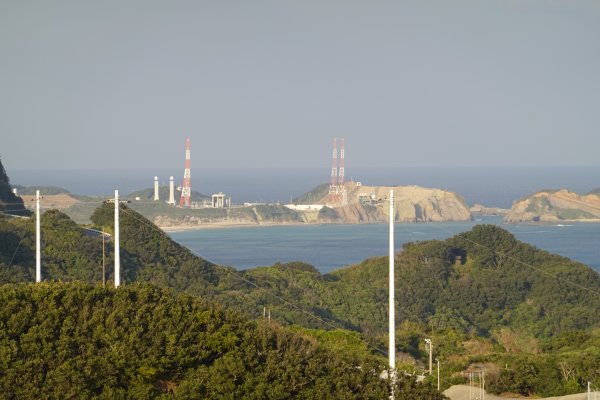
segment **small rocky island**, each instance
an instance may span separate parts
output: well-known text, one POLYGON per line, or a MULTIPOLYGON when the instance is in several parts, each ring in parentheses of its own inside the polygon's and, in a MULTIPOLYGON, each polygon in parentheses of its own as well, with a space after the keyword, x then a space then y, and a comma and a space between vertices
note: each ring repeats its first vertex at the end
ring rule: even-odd
POLYGON ((584 195, 579 194, 565 189, 557 190, 543 190, 515 201, 505 218, 505 222, 511 223, 528 222, 545 222, 578 221, 600 222, 600 190, 596 190, 584 195))

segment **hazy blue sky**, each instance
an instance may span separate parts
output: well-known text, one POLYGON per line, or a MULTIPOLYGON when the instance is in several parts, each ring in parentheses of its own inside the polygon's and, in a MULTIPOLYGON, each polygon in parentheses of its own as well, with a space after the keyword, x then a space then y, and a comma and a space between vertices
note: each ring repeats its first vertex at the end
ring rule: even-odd
POLYGON ((192 138, 193 167, 329 167, 331 138, 346 137, 346 157, 348 166, 485 166, 526 165, 600 165, 600 1, 323 1, 54 1, 0 0, 0 155, 6 168, 182 167, 185 137, 192 138))

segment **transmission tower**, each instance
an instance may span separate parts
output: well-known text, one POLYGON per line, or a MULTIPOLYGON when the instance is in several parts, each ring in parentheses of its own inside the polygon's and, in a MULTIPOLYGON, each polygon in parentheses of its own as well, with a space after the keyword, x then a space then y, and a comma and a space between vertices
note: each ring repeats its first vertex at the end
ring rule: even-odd
POLYGON ((329 193, 336 195, 338 192, 338 169, 337 171, 338 164, 338 160, 337 155, 338 157, 337 144, 337 138, 333 138, 333 143, 332 162, 331 179, 329 193))
POLYGON ((190 207, 191 191, 191 145, 189 137, 186 141, 185 164, 184 175, 181 196, 179 206, 182 207, 190 207))

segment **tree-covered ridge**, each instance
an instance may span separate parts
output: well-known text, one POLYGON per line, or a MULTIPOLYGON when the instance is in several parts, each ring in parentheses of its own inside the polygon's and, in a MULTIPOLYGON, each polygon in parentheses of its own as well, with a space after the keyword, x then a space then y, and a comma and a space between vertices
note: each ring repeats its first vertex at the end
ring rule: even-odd
MULTIPOLYGON (((600 276, 587 266, 541 250, 516 240, 509 232, 495 226, 484 225, 444 241, 431 241, 407 244, 396 256, 396 283, 397 317, 400 321, 425 322, 433 329, 455 328, 467 332, 474 330, 484 336, 489 336, 498 328, 526 329, 530 334, 543 337, 553 336, 562 332, 599 326, 600 320, 600 276)), ((271 294, 303 305, 317 315, 372 335, 378 335, 386 331, 387 311, 381 307, 387 300, 387 257, 379 257, 366 260, 359 264, 322 275, 300 263, 293 263, 253 269, 240 272, 247 279, 268 288, 268 292, 244 283, 238 285, 245 305, 270 304, 275 307, 281 306, 280 317, 291 322, 301 321, 310 325, 310 318, 292 310, 271 294)), ((221 290, 222 301, 226 302, 227 290, 221 290)))
POLYGON ((324 183, 317 186, 311 190, 293 199, 292 202, 295 204, 313 204, 317 202, 323 198, 329 192, 329 188, 330 184, 328 183, 324 183))
MULTIPOLYGON (((488 367, 490 388, 498 392, 553 395, 575 393, 584 389, 587 381, 600 383, 600 358, 592 355, 600 353, 600 276, 587 266, 541 250, 516 240, 509 232, 495 226, 483 225, 444 241, 430 241, 407 244, 396 256, 396 284, 397 348, 400 369, 425 368, 427 357, 423 344, 424 338, 432 338, 436 344, 435 355, 444 360, 443 379, 444 385, 464 382, 463 371, 473 364, 484 363, 488 367), (584 335, 588 340, 566 350, 559 345, 570 335, 584 335), (528 371, 527 380, 522 379, 524 369, 528 371)), ((323 276, 303 263, 291 263, 243 271, 246 279, 268 288, 268 292, 249 285, 238 288, 238 296, 232 300, 226 290, 218 295, 220 303, 257 313, 257 304, 268 304, 276 318, 281 321, 328 329, 337 326, 361 332, 377 347, 386 342, 387 318, 387 257, 377 257, 323 276), (310 311, 316 318, 288 305, 288 301, 310 311)))
MULTIPOLYGON (((466 332, 474 330, 487 337, 501 327, 528 330, 532 335, 547 337, 563 332, 597 326, 600 320, 599 308, 600 278, 596 272, 585 266, 518 241, 509 233, 495 226, 477 226, 473 230, 443 241, 432 241, 407 244, 396 257, 397 316, 400 320, 426 322, 432 327, 456 327, 466 332)), ((386 312, 381 306, 387 297, 387 257, 376 258, 324 275, 304 263, 292 263, 241 271, 214 265, 196 256, 175 242, 138 213, 121 205, 122 270, 124 282, 145 281, 191 294, 208 296, 253 316, 259 316, 264 306, 271 307, 275 317, 283 321, 318 328, 326 327, 322 320, 340 327, 351 328, 375 336, 386 331, 386 312), (307 310, 320 318, 314 318, 302 310, 307 310)), ((44 279, 101 282, 102 239, 90 235, 57 210, 42 214, 42 254, 44 279)), ((33 221, 0 219, 0 277, 4 282, 29 280, 34 262, 34 240, 33 221)), ((105 204, 96 210, 93 220, 98 229, 112 232, 114 209, 112 204, 105 204)), ((107 280, 112 278, 112 241, 106 244, 107 280)))
MULTIPOLYGON (((265 321, 251 322, 237 313, 220 309, 198 298, 185 295, 175 295, 151 285, 128 285, 115 290, 78 283, 43 283, 24 285, 3 285, 0 294, 0 388, 4 398, 37 399, 41 398, 124 399, 178 398, 186 399, 380 399, 388 397, 388 382, 379 378, 383 368, 380 360, 361 354, 346 354, 342 357, 311 339, 265 321)), ((416 385, 412 379, 401 377, 396 390, 398 399, 440 399, 444 397, 425 385, 416 385)))
POLYGON ((40 195, 49 195, 68 194, 72 194, 66 189, 61 187, 55 186, 32 186, 12 185, 13 188, 17 189, 18 195, 35 195, 38 190, 40 191, 40 195))
MULTIPOLYGON (((495 376, 501 384, 494 387, 527 394, 529 390, 517 381, 522 368, 533 368, 537 378, 533 393, 543 393, 545 379, 561 375, 561 368, 551 360, 560 360, 564 351, 550 343, 572 333, 590 335, 590 340, 577 349, 569 350, 569 365, 588 365, 569 374, 576 377, 561 381, 551 394, 576 391, 586 379, 596 382, 600 374, 600 357, 588 360, 584 351, 600 352, 598 308, 600 288, 598 273, 585 266, 517 241, 511 234, 495 226, 483 225, 444 241, 429 241, 406 244, 396 256, 397 348, 400 369, 411 371, 421 371, 427 358, 422 339, 429 337, 436 343, 435 354, 444 360, 442 385, 465 382, 461 373, 473 363, 485 362, 496 366, 495 374, 490 375, 490 386, 495 376)), ((370 352, 385 348, 387 327, 387 257, 379 257, 324 275, 308 264, 297 262, 238 271, 206 262, 172 240, 155 226, 125 205, 121 205, 121 257, 124 282, 147 281, 182 292, 207 298, 229 309, 237 310, 252 318, 260 318, 265 308, 269 310, 273 319, 279 323, 300 325, 305 329, 355 331, 359 340, 368 339, 370 352)), ((42 215, 42 262, 44 279, 101 282, 102 242, 100 237, 89 236, 64 214, 54 211, 42 215)), ((2 282, 31 281, 35 263, 33 221, 0 218, 0 278, 2 282)), ((97 210, 94 219, 97 228, 111 232, 115 205, 105 204, 97 210)), ((365 351, 344 334, 337 337, 351 353, 365 351)), ((107 279, 112 279, 112 242, 107 242, 107 279)), ((315 339, 322 343, 329 336, 316 333, 315 339)))
MULTIPOLYGON (((120 205, 120 227, 122 259, 122 278, 126 282, 140 281, 153 283, 160 286, 167 287, 197 295, 207 295, 213 292, 222 274, 226 273, 225 268, 217 266, 192 254, 190 250, 171 240, 168 236, 140 214, 124 205, 120 205)), ((104 204, 97 208, 91 218, 94 225, 98 228, 112 232, 114 228, 114 204, 104 204)))
POLYGON ((9 178, 0 159, 0 212, 4 212, 8 214, 18 215, 23 216, 28 216, 32 214, 29 211, 25 209, 22 199, 14 195, 11 187, 9 178))

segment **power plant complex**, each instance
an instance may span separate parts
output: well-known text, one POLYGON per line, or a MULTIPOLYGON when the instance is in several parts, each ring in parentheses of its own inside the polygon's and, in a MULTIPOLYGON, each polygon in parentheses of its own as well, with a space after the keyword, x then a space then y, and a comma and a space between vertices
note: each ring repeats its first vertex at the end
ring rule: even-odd
MULTIPOLYGON (((185 144, 185 152, 184 171, 182 185, 177 187, 177 190, 181 192, 178 203, 175 199, 175 186, 173 176, 170 176, 169 185, 169 197, 166 203, 173 206, 177 206, 183 208, 227 208, 232 206, 231 198, 226 196, 223 192, 212 194, 211 198, 200 204, 192 201, 191 196, 192 192, 191 185, 191 140, 187 138, 185 144)), ((332 163, 330 182, 327 203, 333 206, 347 205, 348 201, 347 190, 345 186, 345 139, 341 138, 338 153, 338 143, 337 138, 333 138, 332 163)), ((153 201, 160 201, 160 189, 158 176, 154 176, 153 201)))
MULTIPOLYGON (((188 137, 186 140, 185 154, 184 171, 182 185, 177 187, 177 190, 181 192, 181 195, 179 199, 178 206, 184 208, 198 208, 205 207, 220 208, 231 207, 231 198, 228 198, 224 193, 220 192, 212 195, 212 201, 200 205, 192 202, 191 197, 191 141, 188 137)), ((169 186, 169 198, 166 203, 173 206, 177 205, 175 198, 175 192, 174 177, 170 175, 169 186)), ((154 192, 153 201, 160 201, 159 179, 156 175, 154 178, 154 192)))

